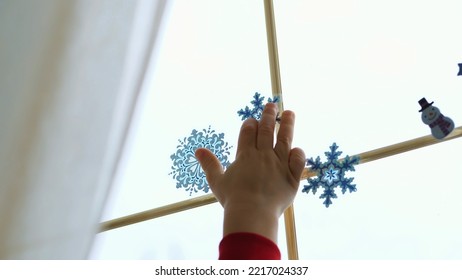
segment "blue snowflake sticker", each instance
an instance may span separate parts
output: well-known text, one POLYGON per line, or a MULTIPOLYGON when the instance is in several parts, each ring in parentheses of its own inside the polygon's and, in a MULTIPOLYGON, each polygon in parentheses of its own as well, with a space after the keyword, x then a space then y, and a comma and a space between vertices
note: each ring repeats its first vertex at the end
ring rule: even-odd
MULTIPOLYGON (((241 121, 249 118, 254 118, 258 120, 261 118, 261 115, 264 108, 264 104, 263 103, 264 97, 259 94, 261 93, 256 92, 253 97, 253 99, 250 103, 254 106, 251 110, 247 105, 244 109, 240 109, 237 113, 239 114, 237 115, 241 117, 241 121)), ((273 98, 268 98, 267 101, 269 103, 275 103, 279 102, 279 97, 277 96, 273 98)))
POLYGON ((195 151, 199 148, 206 148, 215 154, 221 163, 226 169, 230 164, 228 157, 232 146, 228 146, 228 143, 224 141, 224 133, 217 134, 209 125, 209 128, 198 131, 194 129, 189 137, 185 137, 183 140, 179 139, 179 144, 175 153, 170 156, 173 162, 172 169, 173 171, 169 173, 177 181, 176 188, 183 188, 187 191, 196 193, 201 190, 206 193, 210 190, 204 172, 195 156, 195 151))
POLYGON ((332 199, 337 197, 334 188, 338 186, 340 187, 343 195, 348 189, 350 193, 356 191, 356 185, 352 184, 353 178, 345 178, 345 171, 354 171, 354 165, 358 164, 360 159, 357 155, 352 157, 346 156, 343 160, 339 161, 338 158, 342 153, 341 151, 337 151, 338 147, 335 142, 330 147, 330 151, 326 152, 327 162, 321 163, 319 156, 314 160, 311 158, 307 159, 307 164, 311 166, 310 168, 317 173, 317 178, 308 178, 308 185, 304 185, 302 192, 308 193, 312 191, 314 195, 319 187, 323 187, 324 191, 319 198, 324 200, 323 204, 328 208, 332 203, 332 199))

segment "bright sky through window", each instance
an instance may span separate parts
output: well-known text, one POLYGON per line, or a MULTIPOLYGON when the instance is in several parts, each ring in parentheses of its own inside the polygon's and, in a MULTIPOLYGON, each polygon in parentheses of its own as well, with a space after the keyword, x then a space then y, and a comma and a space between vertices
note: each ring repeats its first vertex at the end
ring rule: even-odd
MULTIPOLYGON (((458 76, 462 55, 462 42, 458 20, 462 5, 461 1, 371 1, 349 0, 305 1, 274 1, 285 109, 293 110, 297 115, 294 145, 303 148, 308 158, 323 157, 327 147, 337 143, 344 155, 353 155, 429 134, 432 130, 421 121, 419 100, 424 97, 454 121, 456 127, 462 125, 462 77, 458 76)), ((139 106, 122 166, 103 220, 112 219, 190 198, 190 192, 176 188, 176 182, 171 175, 171 156, 177 150, 178 142, 193 131, 211 128, 222 133, 231 147, 229 161, 233 160, 241 119, 237 112, 258 92, 267 97, 271 96, 263 1, 201 1, 172 1, 161 42, 154 60, 155 64, 139 106)), ((462 225, 460 221, 462 190, 459 177, 462 171, 458 153, 461 149, 462 139, 450 141, 357 166, 352 175, 357 191, 343 195, 338 191, 338 197, 327 209, 318 195, 308 195, 301 192, 307 181, 301 181, 299 193, 294 204, 300 259, 462 259, 462 225)), ((99 234, 91 258, 100 259, 216 259, 222 226, 222 207, 217 203, 99 234)), ((281 225, 279 241, 283 258, 287 257, 284 229, 281 225)), ((333 180, 341 174, 333 167, 325 180, 333 180)), ((192 191, 191 196, 203 195, 192 191)))

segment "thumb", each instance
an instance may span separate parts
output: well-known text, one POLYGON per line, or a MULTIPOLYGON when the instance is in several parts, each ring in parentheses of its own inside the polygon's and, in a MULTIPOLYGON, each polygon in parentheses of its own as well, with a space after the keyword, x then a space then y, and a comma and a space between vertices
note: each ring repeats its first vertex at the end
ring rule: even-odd
POLYGON ((217 157, 209 150, 204 148, 198 148, 195 153, 195 155, 205 173, 208 182, 213 191, 214 184, 220 175, 224 172, 221 164, 217 157))
POLYGON ((295 148, 290 151, 289 162, 289 168, 293 176, 297 181, 297 185, 299 184, 300 178, 304 168, 306 161, 305 155, 303 150, 299 148, 295 148))

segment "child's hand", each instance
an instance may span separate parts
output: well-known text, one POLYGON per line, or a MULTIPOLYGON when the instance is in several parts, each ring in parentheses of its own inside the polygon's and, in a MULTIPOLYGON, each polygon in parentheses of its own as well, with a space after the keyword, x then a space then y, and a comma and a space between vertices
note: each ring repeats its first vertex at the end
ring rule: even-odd
POLYGON ((291 147, 293 137, 295 114, 289 110, 282 113, 276 144, 274 146, 274 132, 277 114, 277 106, 273 103, 267 103, 259 122, 254 119, 247 119, 242 125, 239 137, 236 159, 225 172, 219 161, 209 150, 201 148, 196 151, 196 155, 206 175, 208 182, 213 193, 224 208, 224 235, 235 232, 253 232, 264 236, 276 242, 277 241, 278 219, 287 207, 292 203, 297 192, 302 171, 305 165, 305 156, 303 150, 291 147))

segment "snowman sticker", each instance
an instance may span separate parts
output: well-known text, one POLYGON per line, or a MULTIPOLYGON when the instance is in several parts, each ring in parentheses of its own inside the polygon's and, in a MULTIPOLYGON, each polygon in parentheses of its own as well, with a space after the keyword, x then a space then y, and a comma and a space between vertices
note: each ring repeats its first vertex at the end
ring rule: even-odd
POLYGON ((431 105, 435 102, 428 103, 426 99, 423 98, 418 101, 422 108, 418 112, 422 112, 422 117, 421 115, 422 120, 425 124, 429 125, 431 129, 431 133, 436 139, 441 139, 447 136, 454 128, 454 122, 449 118, 444 116, 437 107, 431 105))

